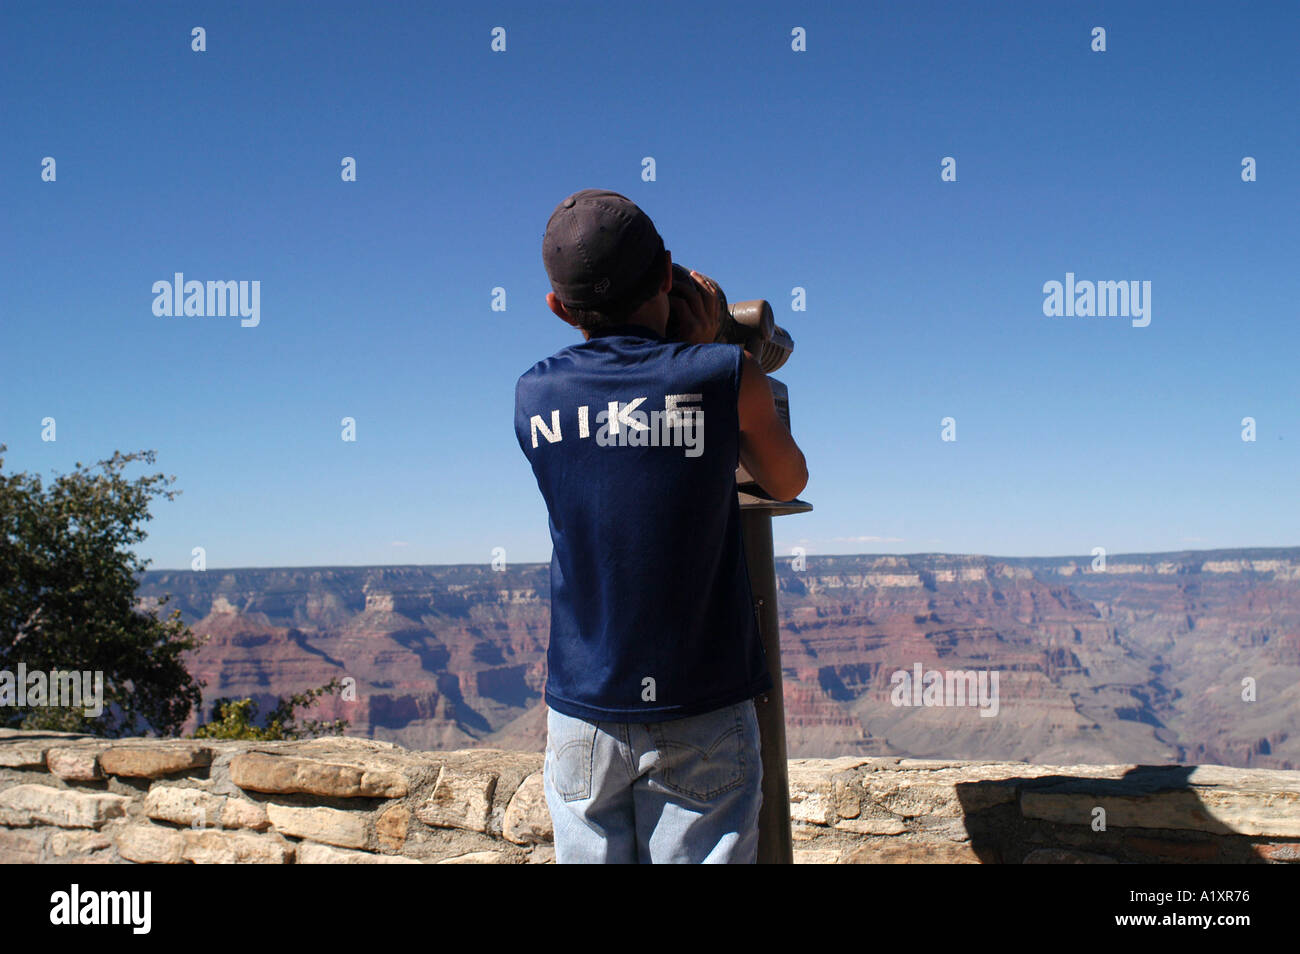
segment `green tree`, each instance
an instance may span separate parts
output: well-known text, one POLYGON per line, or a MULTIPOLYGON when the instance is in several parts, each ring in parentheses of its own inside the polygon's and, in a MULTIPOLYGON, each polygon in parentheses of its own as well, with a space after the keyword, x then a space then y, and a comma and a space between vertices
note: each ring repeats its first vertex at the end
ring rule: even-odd
POLYGON ((102 672, 103 712, 89 716, 84 708, 0 705, 0 725, 11 728, 56 729, 113 737, 142 734, 178 735, 190 712, 201 703, 201 689, 184 666, 183 654, 201 644, 174 610, 165 620, 157 616, 167 597, 148 609, 136 605, 137 578, 149 564, 128 549, 147 536, 141 525, 151 519, 149 504, 156 495, 171 500, 180 492, 167 489, 176 478, 155 474, 130 480, 122 472, 132 462, 154 463, 155 452, 120 453, 88 469, 78 462, 74 471, 57 477, 47 488, 35 474, 3 472, 5 445, 0 444, 0 670, 16 675, 20 662, 29 671, 102 672))
POLYGON ((313 706, 320 696, 338 691, 343 685, 337 677, 323 686, 277 700, 277 706, 268 714, 266 726, 257 726, 258 705, 250 698, 238 700, 227 698, 217 699, 213 704, 211 721, 199 727, 194 734, 194 738, 271 740, 301 739, 324 734, 342 735, 349 723, 342 719, 325 722, 309 719, 298 725, 295 710, 313 706))

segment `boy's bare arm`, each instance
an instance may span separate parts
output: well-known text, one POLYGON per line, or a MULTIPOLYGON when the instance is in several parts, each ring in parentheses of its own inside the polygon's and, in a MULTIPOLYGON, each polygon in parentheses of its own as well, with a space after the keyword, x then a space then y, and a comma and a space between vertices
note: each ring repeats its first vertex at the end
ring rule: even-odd
POLYGON ((756 360, 747 351, 744 356, 738 405, 740 434, 740 461, 762 488, 774 498, 785 501, 794 499, 807 486, 808 474, 805 458, 777 411, 772 391, 766 375, 756 360))
MULTIPOLYGON (((765 373, 753 356, 745 351, 738 403, 741 463, 767 493, 778 500, 792 500, 805 488, 808 476, 805 458, 777 411, 774 398, 765 373)), ((706 343, 714 340, 720 323, 720 302, 714 282, 697 272, 690 271, 693 281, 675 280, 670 295, 670 308, 685 339, 692 343, 706 343)))

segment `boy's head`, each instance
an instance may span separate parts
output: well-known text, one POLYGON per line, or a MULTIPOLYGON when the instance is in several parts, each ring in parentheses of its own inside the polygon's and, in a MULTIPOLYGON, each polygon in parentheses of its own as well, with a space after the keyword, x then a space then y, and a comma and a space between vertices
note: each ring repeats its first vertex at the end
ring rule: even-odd
POLYGON ((543 259, 553 291, 547 298, 550 308, 560 317, 588 334, 628 322, 634 316, 662 332, 669 312, 667 294, 671 284, 671 257, 650 218, 626 196, 606 190, 584 189, 564 199, 552 213, 543 238, 543 259))

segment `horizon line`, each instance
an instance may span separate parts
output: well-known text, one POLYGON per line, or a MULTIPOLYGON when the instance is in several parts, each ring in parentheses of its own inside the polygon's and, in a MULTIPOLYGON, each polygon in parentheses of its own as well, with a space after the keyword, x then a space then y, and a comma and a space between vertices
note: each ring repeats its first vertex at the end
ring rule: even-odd
MULTIPOLYGON (((198 572, 270 570, 374 569, 491 567, 492 560, 477 562, 443 563, 402 563, 386 564, 378 563, 209 567, 199 571, 187 567, 147 568, 142 573, 198 572)), ((985 553, 956 553, 940 551, 919 551, 908 553, 881 552, 861 553, 806 554, 807 560, 853 557, 934 557, 939 556, 1013 561, 1081 560, 1086 562, 1094 559, 1094 554, 1078 555, 1005 556, 985 553)), ((1193 549, 1166 551, 1129 551, 1105 554, 1108 561, 1123 557, 1147 557, 1204 554, 1253 552, 1258 553, 1300 551, 1300 544, 1291 546, 1273 547, 1226 547, 1198 550, 1193 549)), ((533 560, 507 564, 507 570, 511 567, 543 567, 549 565, 549 560, 533 560)), ((791 555, 782 555, 778 560, 787 558, 791 555)))

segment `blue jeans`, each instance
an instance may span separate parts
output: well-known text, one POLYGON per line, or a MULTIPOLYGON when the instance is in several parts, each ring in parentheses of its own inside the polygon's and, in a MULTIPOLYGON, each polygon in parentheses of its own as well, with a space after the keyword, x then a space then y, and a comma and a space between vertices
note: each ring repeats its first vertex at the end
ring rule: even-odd
POLYGON ((557 863, 755 863, 762 778, 759 732, 753 699, 699 715, 655 723, 590 722, 548 709, 543 785, 553 822, 557 863))

